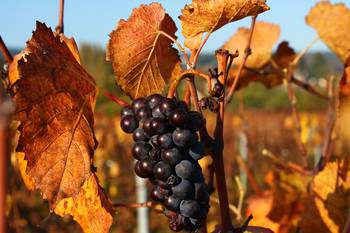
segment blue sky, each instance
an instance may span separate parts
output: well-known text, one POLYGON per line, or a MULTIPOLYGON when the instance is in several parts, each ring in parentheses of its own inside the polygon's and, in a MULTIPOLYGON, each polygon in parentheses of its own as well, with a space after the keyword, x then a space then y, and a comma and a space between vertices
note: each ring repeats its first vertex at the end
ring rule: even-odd
MULTIPOLYGON (((104 47, 108 40, 108 35, 115 27, 119 19, 126 18, 130 15, 132 8, 136 7, 142 3, 147 4, 154 1, 144 0, 132 0, 128 1, 114 0, 102 0, 98 1, 86 0, 65 0, 66 4, 65 9, 65 34, 68 36, 74 36, 78 44, 83 42, 100 45, 104 47)), ((0 29, 0 34, 9 47, 24 47, 26 41, 31 37, 31 33, 35 26, 35 21, 38 20, 45 23, 53 28, 57 25, 59 0, 1 0, 0 29)), ((314 0, 270 0, 266 2, 272 9, 259 16, 259 20, 280 24, 282 31, 280 40, 286 40, 290 41, 291 45, 298 50, 303 49, 316 35, 315 31, 304 23, 304 18, 310 8, 315 5, 318 1, 314 0)), ((250 20, 247 19, 227 25, 213 34, 204 49, 206 51, 213 51, 222 45, 236 30, 239 26, 249 26, 250 20)), ((191 0, 159 0, 166 10, 175 21, 180 29, 180 23, 177 17, 180 13, 180 9, 187 3, 191 3, 191 0)), ((314 46, 313 50, 324 50, 328 49, 320 42, 314 46)), ((179 30, 178 34, 180 42, 184 41, 179 30)), ((332 2, 342 2, 333 0, 332 2)))

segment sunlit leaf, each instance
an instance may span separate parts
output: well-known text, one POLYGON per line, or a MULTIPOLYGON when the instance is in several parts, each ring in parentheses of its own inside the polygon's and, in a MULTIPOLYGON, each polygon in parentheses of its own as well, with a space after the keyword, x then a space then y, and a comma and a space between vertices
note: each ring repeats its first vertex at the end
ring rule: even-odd
POLYGON ((127 21, 120 20, 117 27, 110 35, 110 39, 107 50, 107 59, 111 60, 115 74, 117 83, 126 94, 133 98, 145 96, 155 93, 161 93, 169 80, 178 75, 180 68, 180 61, 177 50, 172 47, 172 41, 159 32, 162 31, 176 39, 175 33, 177 29, 175 24, 168 14, 166 14, 162 6, 158 3, 153 3, 149 5, 142 5, 138 8, 133 10, 132 14, 127 21))
POLYGON ((322 1, 312 8, 306 18, 306 22, 315 29, 320 37, 335 54, 343 61, 347 58, 347 54, 350 48, 350 35, 347 29, 350 28, 350 10, 342 3, 333 4, 327 1, 322 1))
POLYGON ((187 5, 182 9, 182 13, 180 17, 181 22, 182 26, 182 33, 187 41, 205 32, 213 32, 218 29, 227 24, 241 19, 245 17, 250 16, 257 15, 269 9, 264 0, 238 0, 234 1, 228 0, 193 0, 191 4, 187 5))

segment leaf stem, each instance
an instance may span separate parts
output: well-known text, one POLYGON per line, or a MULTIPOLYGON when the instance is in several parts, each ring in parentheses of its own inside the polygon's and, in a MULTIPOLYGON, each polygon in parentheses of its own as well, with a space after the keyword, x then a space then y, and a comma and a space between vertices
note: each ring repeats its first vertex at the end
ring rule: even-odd
POLYGON ((13 60, 13 58, 7 47, 4 42, 1 36, 0 37, 0 50, 4 57, 7 63, 11 63, 13 60))
POLYGON ((205 37, 203 41, 200 46, 196 52, 193 60, 192 65, 193 68, 196 67, 198 60, 200 54, 204 46, 208 40, 211 34, 211 32, 208 32, 205 37))
POLYGON ((142 208, 146 207, 151 208, 156 211, 162 213, 160 212, 164 212, 162 211, 163 210, 158 208, 162 206, 158 204, 150 201, 146 201, 148 202, 140 203, 114 203, 113 206, 115 208, 142 208))
POLYGON ((230 88, 226 98, 225 99, 225 104, 229 104, 232 100, 232 98, 238 82, 242 73, 244 67, 246 63, 248 58, 251 54, 251 44, 253 36, 255 26, 258 15, 256 15, 252 17, 251 27, 250 28, 250 32, 244 54, 242 61, 242 62, 239 67, 237 72, 233 83, 230 88))
POLYGON ((123 100, 115 96, 106 90, 103 91, 104 96, 105 96, 110 100, 114 102, 123 107, 125 107, 129 106, 129 104, 123 100))
POLYGON ((307 91, 311 94, 312 94, 326 100, 330 100, 328 99, 330 98, 322 94, 318 91, 317 91, 315 87, 314 87, 308 83, 295 78, 294 75, 291 80, 291 84, 292 83, 301 88, 302 88, 307 91))
POLYGON ((60 33, 64 34, 64 0, 60 0, 59 13, 59 18, 57 27, 55 28, 56 32, 62 34, 60 33))
POLYGON ((293 66, 296 66, 304 55, 315 45, 315 43, 319 41, 320 37, 318 36, 317 36, 307 45, 307 47, 302 50, 294 59, 292 62, 293 66))

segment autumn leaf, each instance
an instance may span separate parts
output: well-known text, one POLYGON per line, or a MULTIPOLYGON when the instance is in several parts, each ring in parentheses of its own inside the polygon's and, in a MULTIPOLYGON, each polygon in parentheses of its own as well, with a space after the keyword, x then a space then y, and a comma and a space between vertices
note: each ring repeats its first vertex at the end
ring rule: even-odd
MULTIPOLYGON (((312 232, 326 232, 323 230, 326 226, 328 232, 336 233, 337 232, 341 232, 344 228, 350 206, 350 165, 348 161, 338 161, 336 162, 328 163, 324 169, 324 170, 317 174, 312 182, 312 204, 314 205, 313 212, 309 212, 310 217, 319 222, 320 222, 319 227, 315 228, 315 224, 312 232)), ((305 221, 302 225, 303 230, 301 231, 310 232, 310 225, 305 221)))
MULTIPOLYGON (((265 11, 269 10, 269 7, 266 5, 265 0, 238 0, 234 1, 228 0, 193 0, 191 4, 185 6, 182 10, 182 14, 180 18, 182 26, 182 33, 186 40, 191 40, 201 34, 207 32, 211 33, 218 29, 227 24, 241 19, 245 17, 250 16, 257 15, 265 11)), ((189 43, 185 41, 185 45, 189 43)))
MULTIPOLYGON (((251 46, 252 54, 248 58, 246 65, 247 67, 255 69, 260 69, 264 65, 269 62, 272 54, 272 50, 279 38, 280 34, 280 28, 278 25, 261 21, 256 23, 252 37, 251 46)), ((240 56, 233 60, 235 65, 239 65, 243 62, 243 57, 249 38, 250 32, 250 28, 239 28, 237 32, 222 46, 222 49, 229 50, 231 54, 238 50, 240 56)))
POLYGON ((111 224, 113 220, 111 214, 109 214, 113 212, 112 207, 106 197, 102 192, 102 188, 99 187, 97 178, 94 174, 90 174, 92 175, 86 180, 78 194, 73 197, 66 198, 60 201, 54 210, 56 214, 57 214, 63 217, 68 214, 73 216, 74 220, 76 220, 82 228, 85 233, 95 233, 108 232, 111 224))
POLYGON ((177 29, 175 24, 169 15, 167 14, 159 3, 153 3, 149 5, 142 5, 138 8, 133 10, 132 14, 127 21, 120 20, 116 29, 110 33, 110 38, 107 50, 107 59, 111 60, 115 74, 117 85, 128 95, 132 98, 135 98, 149 95, 153 93, 162 93, 168 81, 178 75, 180 71, 180 61, 177 50, 172 47, 172 41, 161 33, 162 31, 173 38, 176 38, 175 33, 177 29))
POLYGON ((344 156, 349 156, 350 154, 350 146, 348 142, 349 142, 350 138, 350 130, 348 122, 349 122, 350 118, 350 52, 349 55, 344 65, 344 72, 339 84, 339 106, 340 112, 337 124, 339 125, 339 137, 342 142, 344 152, 345 151, 346 152, 344 156))
POLYGON ((344 62, 350 49, 350 35, 346 29, 350 27, 350 10, 342 3, 333 4, 327 1, 322 1, 312 8, 306 18, 306 22, 315 29, 320 37, 335 54, 344 62))

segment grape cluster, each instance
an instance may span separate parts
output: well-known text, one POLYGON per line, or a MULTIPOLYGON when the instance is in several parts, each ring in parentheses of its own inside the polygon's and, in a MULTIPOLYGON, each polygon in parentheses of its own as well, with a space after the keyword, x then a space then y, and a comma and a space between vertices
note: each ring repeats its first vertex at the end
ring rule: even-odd
POLYGON ((174 231, 186 230, 193 231, 199 228, 203 223, 209 209, 209 194, 198 160, 204 156, 204 145, 199 141, 197 133, 203 126, 204 122, 203 116, 197 112, 189 110, 185 102, 172 99, 166 98, 158 94, 154 94, 144 98, 139 98, 134 100, 131 106, 124 107, 121 112, 121 127, 125 133, 132 134, 135 142, 132 148, 132 155, 137 161, 135 165, 135 173, 140 177, 149 179, 154 186, 150 196, 153 200, 162 204, 165 208, 165 214, 169 219, 169 227, 174 231))
POLYGON ((208 109, 213 112, 217 112, 219 110, 221 98, 223 94, 225 89, 223 84, 220 81, 218 77, 222 75, 222 71, 219 75, 218 73, 218 69, 216 67, 213 72, 210 68, 209 71, 211 74, 211 78, 210 85, 211 83, 211 88, 209 91, 210 96, 204 97, 199 101, 199 104, 202 109, 208 109))

